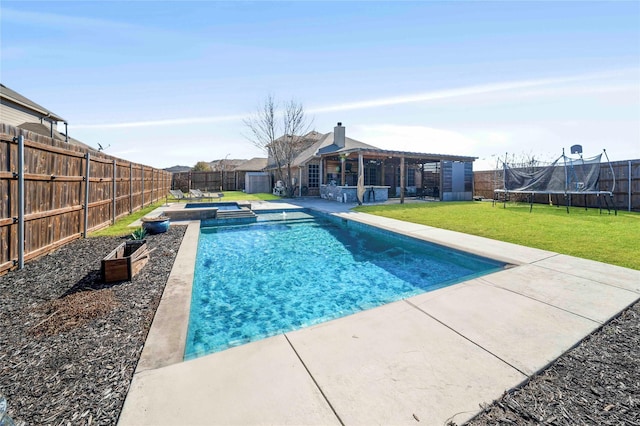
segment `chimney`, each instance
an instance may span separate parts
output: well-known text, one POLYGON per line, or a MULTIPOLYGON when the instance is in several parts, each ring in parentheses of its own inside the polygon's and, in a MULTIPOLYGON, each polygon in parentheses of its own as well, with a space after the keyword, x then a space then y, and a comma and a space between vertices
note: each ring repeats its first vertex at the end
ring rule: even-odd
POLYGON ((336 127, 334 127, 334 144, 341 148, 345 148, 345 127, 343 127, 341 122, 338 122, 336 127))

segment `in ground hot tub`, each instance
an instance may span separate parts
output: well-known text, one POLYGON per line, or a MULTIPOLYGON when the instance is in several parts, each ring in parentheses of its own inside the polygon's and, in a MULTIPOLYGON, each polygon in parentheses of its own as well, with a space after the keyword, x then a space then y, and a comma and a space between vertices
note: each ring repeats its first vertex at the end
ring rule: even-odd
POLYGON ((250 209, 250 203, 244 204, 233 202, 216 202, 210 203, 204 202, 201 203, 174 204, 164 211, 164 215, 173 220, 199 220, 214 219, 218 217, 218 211, 230 212, 237 211, 241 211, 246 209, 250 209))

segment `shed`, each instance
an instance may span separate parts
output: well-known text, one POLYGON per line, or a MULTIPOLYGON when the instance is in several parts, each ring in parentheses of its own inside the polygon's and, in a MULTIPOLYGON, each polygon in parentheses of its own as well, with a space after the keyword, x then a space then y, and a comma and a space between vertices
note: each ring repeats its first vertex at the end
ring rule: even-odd
POLYGON ((271 193, 271 179, 269 173, 265 172, 245 172, 245 191, 247 194, 262 193, 271 193))

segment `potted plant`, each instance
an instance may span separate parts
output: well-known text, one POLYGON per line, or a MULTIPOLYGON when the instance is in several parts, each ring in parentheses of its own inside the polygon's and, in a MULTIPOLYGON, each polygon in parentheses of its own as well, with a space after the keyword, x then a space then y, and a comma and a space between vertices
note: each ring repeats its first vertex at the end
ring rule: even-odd
POLYGON ((142 224, 142 228, 150 234, 156 234, 163 233, 167 231, 169 227, 169 217, 163 216, 156 217, 143 217, 141 220, 142 224))

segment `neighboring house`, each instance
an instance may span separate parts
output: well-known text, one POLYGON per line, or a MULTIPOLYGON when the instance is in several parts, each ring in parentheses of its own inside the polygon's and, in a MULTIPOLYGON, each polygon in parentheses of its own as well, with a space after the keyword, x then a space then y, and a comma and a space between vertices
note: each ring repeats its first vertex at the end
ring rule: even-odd
POLYGON ((173 173, 187 172, 191 170, 193 168, 189 166, 183 166, 177 165, 168 168, 162 169, 164 170, 173 173))
POLYGON ((49 129, 51 136, 58 122, 64 122, 66 125, 66 120, 2 84, 0 84, 0 121, 15 127, 18 127, 24 123, 35 123, 40 124, 49 129))
POLYGON ((236 184, 236 190, 240 190, 244 191, 246 188, 246 177, 247 173, 255 173, 262 172, 267 166, 267 158, 255 157, 240 164, 233 169, 234 177, 236 184))
POLYGON ((246 159, 221 159, 208 162, 211 167, 211 171, 218 172, 225 171, 225 172, 234 170, 238 166, 243 163, 247 161, 246 159))
MULTIPOLYGON (((343 195, 348 192, 348 200, 353 201, 351 192, 343 189, 357 186, 360 158, 362 156, 364 185, 376 193, 379 201, 388 197, 399 197, 403 199, 405 195, 436 198, 444 201, 459 200, 471 200, 473 193, 473 174, 472 165, 476 157, 384 150, 347 137, 345 127, 339 122, 332 133, 322 134, 317 133, 317 140, 306 145, 295 158, 292 164, 292 172, 296 196, 321 196, 327 199, 327 194, 323 187, 332 186, 343 188, 338 191, 331 191, 331 198, 335 198, 337 194, 343 195)), ((270 158, 268 170, 274 172, 274 161, 270 158)))
POLYGON ((68 143, 79 147, 83 150, 96 151, 94 148, 68 136, 67 125, 67 121, 58 115, 50 111, 2 84, 0 84, 0 122, 15 127, 37 134, 68 143), (61 133, 57 131, 57 126, 61 121, 65 126, 65 133, 61 133))

